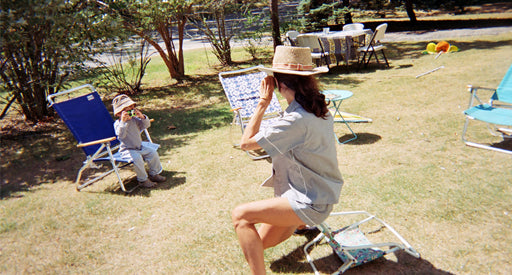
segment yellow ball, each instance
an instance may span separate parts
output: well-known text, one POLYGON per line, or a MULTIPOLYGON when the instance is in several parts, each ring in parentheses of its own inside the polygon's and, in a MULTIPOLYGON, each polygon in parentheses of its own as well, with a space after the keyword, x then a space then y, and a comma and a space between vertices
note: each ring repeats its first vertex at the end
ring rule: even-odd
POLYGON ((431 53, 435 53, 436 44, 432 42, 428 44, 426 50, 427 52, 431 53))
POLYGON ((459 50, 459 48, 457 46, 453 45, 451 45, 449 49, 449 52, 458 52, 459 50))

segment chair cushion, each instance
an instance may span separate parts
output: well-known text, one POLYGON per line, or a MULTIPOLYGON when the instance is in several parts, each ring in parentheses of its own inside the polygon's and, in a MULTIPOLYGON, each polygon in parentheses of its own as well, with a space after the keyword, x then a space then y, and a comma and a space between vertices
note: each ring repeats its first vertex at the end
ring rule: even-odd
POLYGON ((343 229, 333 232, 334 239, 329 239, 327 240, 329 244, 333 249, 338 256, 343 262, 347 262, 349 260, 347 256, 344 252, 344 249, 356 259, 355 266, 374 260, 381 257, 385 254, 383 250, 376 248, 349 249, 345 249, 344 246, 372 245, 371 243, 366 237, 362 231, 358 228, 354 228, 352 229, 343 229))

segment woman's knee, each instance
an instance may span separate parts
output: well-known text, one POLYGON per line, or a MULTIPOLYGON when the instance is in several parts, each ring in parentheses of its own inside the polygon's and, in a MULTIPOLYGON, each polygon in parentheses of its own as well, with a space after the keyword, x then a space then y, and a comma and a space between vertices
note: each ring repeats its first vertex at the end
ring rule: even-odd
POLYGON ((235 207, 232 211, 232 221, 235 228, 241 225, 242 224, 247 224, 248 222, 246 218, 247 210, 246 211, 246 206, 242 204, 235 207))

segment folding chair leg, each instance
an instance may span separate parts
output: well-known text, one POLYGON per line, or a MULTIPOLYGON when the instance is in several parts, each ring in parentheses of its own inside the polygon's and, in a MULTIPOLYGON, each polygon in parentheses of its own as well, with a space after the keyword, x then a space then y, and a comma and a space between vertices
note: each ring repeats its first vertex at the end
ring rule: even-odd
POLYGON ((470 146, 482 149, 485 149, 495 151, 512 155, 512 151, 494 147, 487 145, 475 142, 468 141, 466 138, 466 134, 470 119, 467 116, 466 119, 463 130, 462 137, 463 142, 467 145, 470 146))
POLYGON ((314 266, 314 262, 313 258, 309 255, 308 250, 312 245, 319 242, 324 238, 324 234, 323 233, 319 233, 315 238, 304 246, 304 252, 306 256, 306 258, 308 262, 312 268, 315 274, 316 275, 320 274, 315 265, 314 266))
POLYGON ((358 56, 358 69, 360 69, 361 65, 361 64, 365 64, 366 62, 365 63, 366 53, 368 52, 364 51, 361 59, 360 61, 358 56))
POLYGON ((389 64, 384 52, 384 50, 382 50, 382 54, 386 63, 387 67, 389 67, 389 64))
POLYGON ((374 51, 374 53, 377 64, 380 64, 380 61, 379 61, 377 53, 374 51))
POLYGON ((344 119, 343 120, 345 124, 348 128, 352 134, 353 136, 353 137, 345 141, 341 142, 340 142, 338 137, 337 136, 335 132, 334 136, 335 134, 335 138, 338 144, 344 144, 357 139, 357 134, 355 134, 355 133, 344 119))
MULTIPOLYGON (((92 166, 93 162, 97 154, 93 155, 92 157, 88 158, 86 162, 80 169, 78 173, 77 178, 75 182, 77 186, 76 188, 78 192, 79 191, 84 188, 105 177, 113 172, 115 172, 119 183, 121 188, 123 192, 130 193, 140 186, 138 185, 128 190, 125 187, 119 173, 119 166, 115 162, 109 143, 104 143, 106 144, 102 144, 102 147, 106 147, 110 160, 112 167, 112 169, 82 184, 80 184, 81 177, 84 170, 92 166)), ((130 165, 128 163, 122 166, 130 165)), ((99 153, 102 149, 98 150, 99 153)))
POLYGON ((107 148, 107 149, 113 169, 115 172, 118 179, 118 181, 123 192, 130 193, 134 191, 135 189, 139 187, 139 184, 136 185, 136 186, 129 190, 126 190, 126 189, 120 176, 119 172, 118 167, 115 162, 109 143, 108 142, 106 146, 107 148))

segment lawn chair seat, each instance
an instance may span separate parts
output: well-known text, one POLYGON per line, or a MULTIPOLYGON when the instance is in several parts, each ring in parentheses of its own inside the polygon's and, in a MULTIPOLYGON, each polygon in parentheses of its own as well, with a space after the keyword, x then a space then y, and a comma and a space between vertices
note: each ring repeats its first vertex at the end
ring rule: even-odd
POLYGON ((307 260, 316 274, 319 274, 312 257, 308 251, 311 246, 325 240, 343 263, 333 274, 339 274, 344 272, 350 268, 369 262, 399 250, 402 250, 415 257, 419 258, 420 254, 394 229, 382 220, 364 211, 355 211, 351 212, 343 212, 331 213, 331 216, 360 217, 364 218, 338 230, 331 230, 330 226, 325 222, 316 226, 320 231, 319 235, 304 246, 304 250, 307 260), (372 242, 367 236, 379 233, 383 231, 389 231, 390 236, 384 235, 386 237, 395 236, 391 241, 377 242, 372 242), (365 232, 360 228, 362 226, 372 228, 372 230, 365 232))
MULTIPOLYGON (((260 99, 260 88, 262 80, 266 77, 266 73, 259 70, 257 66, 239 70, 223 72, 219 73, 219 78, 234 115, 232 126, 240 127, 242 133, 253 114, 260 99)), ((275 94, 265 112, 264 118, 261 124, 261 128, 269 127, 275 121, 282 111, 281 106, 275 94)), ((261 159, 270 157, 265 153, 245 151, 253 159, 261 159)), ((234 146, 240 146, 235 143, 234 146)))
POLYGON ((499 136, 504 139, 512 139, 512 66, 510 66, 506 74, 499 85, 496 89, 468 85, 468 89, 471 94, 470 97, 468 109, 464 111, 466 118, 461 139, 469 146, 496 151, 509 154, 512 154, 512 151, 504 148, 500 148, 477 142, 469 141, 466 136, 470 120, 477 120, 486 123, 491 135, 495 136, 499 136), (487 103, 484 103, 478 96, 478 90, 485 90, 494 92, 487 103))
MULTIPOLYGON (((78 87, 48 96, 48 100, 50 104, 57 112, 77 141, 77 146, 83 149, 86 156, 83 166, 79 169, 76 180, 77 190, 79 191, 110 174, 115 171, 121 188, 125 192, 131 192, 139 186, 127 190, 119 174, 119 169, 132 163, 132 159, 122 158, 119 152, 119 140, 117 139, 113 125, 114 121, 101 99, 101 98, 92 85, 87 84, 78 87), (81 184, 82 173, 89 168, 100 168, 93 163, 107 161, 111 163, 112 169, 81 184), (92 91, 84 94, 84 89, 88 89, 92 91), (63 101, 57 102, 57 98, 62 99, 68 97, 63 101)), ((147 141, 143 141, 145 145, 156 149, 160 146, 152 142, 151 138, 146 128, 144 131, 147 141)))

